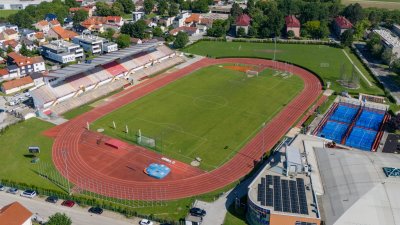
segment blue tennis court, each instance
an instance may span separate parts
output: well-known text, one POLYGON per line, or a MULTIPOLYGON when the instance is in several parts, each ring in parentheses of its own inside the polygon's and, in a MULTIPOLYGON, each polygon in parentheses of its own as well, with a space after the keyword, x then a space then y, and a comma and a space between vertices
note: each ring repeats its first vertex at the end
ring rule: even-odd
POLYGON ((333 120, 347 123, 351 123, 358 111, 358 107, 355 106, 353 107, 341 104, 340 104, 332 115, 331 114, 330 120, 333 120))
POLYGON ((376 131, 364 129, 360 127, 354 127, 346 141, 346 145, 356 148, 361 149, 366 151, 370 151, 375 140, 377 133, 376 131))
POLYGON ((323 128, 319 134, 318 136, 332 140, 338 143, 340 143, 347 130, 349 125, 333 121, 327 121, 323 128))
POLYGON ((381 124, 383 120, 385 115, 383 113, 375 112, 365 109, 364 109, 358 119, 356 123, 356 126, 364 127, 367 128, 372 129, 376 131, 378 131, 381 124))

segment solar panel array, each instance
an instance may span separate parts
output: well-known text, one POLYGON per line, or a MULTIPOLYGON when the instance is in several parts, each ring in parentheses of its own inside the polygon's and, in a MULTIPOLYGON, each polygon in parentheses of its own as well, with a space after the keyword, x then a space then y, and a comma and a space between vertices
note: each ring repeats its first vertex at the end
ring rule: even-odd
POLYGON ((298 178, 295 180, 289 180, 283 179, 279 176, 266 175, 266 177, 262 177, 261 181, 258 185, 257 201, 259 201, 262 206, 269 206, 274 208, 274 211, 278 211, 290 213, 302 214, 309 215, 308 206, 305 187, 304 186, 304 179, 298 178))

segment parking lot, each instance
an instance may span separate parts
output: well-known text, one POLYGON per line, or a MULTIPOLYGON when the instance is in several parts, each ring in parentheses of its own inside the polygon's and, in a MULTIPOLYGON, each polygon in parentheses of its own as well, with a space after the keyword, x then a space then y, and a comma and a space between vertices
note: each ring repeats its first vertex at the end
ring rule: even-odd
POLYGON ((33 100, 30 96, 28 92, 24 93, 19 93, 12 96, 0 96, 0 129, 14 123, 22 119, 27 115, 35 112, 34 107, 33 100))
MULTIPOLYGON (((33 213, 33 217, 43 221, 47 221, 50 216, 58 212, 64 213, 72 219, 74 225, 85 225, 89 224, 104 225, 111 225, 109 224, 118 225, 139 224, 140 218, 136 218, 126 219, 123 215, 106 210, 100 215, 93 214, 88 212, 89 207, 81 207, 76 204, 72 207, 62 206, 63 200, 59 200, 55 203, 46 202, 46 197, 41 196, 37 196, 30 198, 19 196, 22 192, 20 189, 16 194, 8 193, 9 187, 5 187, 3 191, 0 191, 0 208, 13 202, 18 201, 33 213)), ((152 224, 156 225, 159 223, 154 223, 152 224)))

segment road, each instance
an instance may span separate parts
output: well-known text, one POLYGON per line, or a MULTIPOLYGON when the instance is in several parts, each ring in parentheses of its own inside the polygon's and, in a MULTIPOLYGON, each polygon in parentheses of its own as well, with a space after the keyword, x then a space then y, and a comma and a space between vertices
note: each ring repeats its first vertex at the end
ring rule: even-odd
POLYGON ((123 216, 114 212, 106 211, 101 215, 95 215, 87 212, 87 208, 83 208, 76 205, 72 208, 68 208, 60 205, 61 201, 56 204, 47 203, 42 199, 37 197, 34 199, 23 198, 18 195, 14 195, 3 192, 0 192, 0 207, 3 207, 15 201, 19 202, 27 208, 33 213, 38 213, 39 216, 45 219, 54 214, 58 212, 64 213, 68 215, 72 220, 74 225, 126 225, 139 224, 140 218, 131 219, 127 219, 123 216))

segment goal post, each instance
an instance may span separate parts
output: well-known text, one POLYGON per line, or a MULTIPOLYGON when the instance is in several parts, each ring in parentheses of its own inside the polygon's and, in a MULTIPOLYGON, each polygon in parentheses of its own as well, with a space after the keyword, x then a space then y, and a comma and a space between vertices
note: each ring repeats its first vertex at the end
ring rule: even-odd
POLYGON ((155 150, 156 146, 156 139, 146 136, 142 135, 141 130, 140 132, 140 128, 136 136, 136 140, 137 144, 138 144, 145 147, 154 148, 155 150))
POLYGON ((259 72, 254 70, 247 70, 246 73, 247 77, 254 77, 254 76, 258 77, 259 72))

